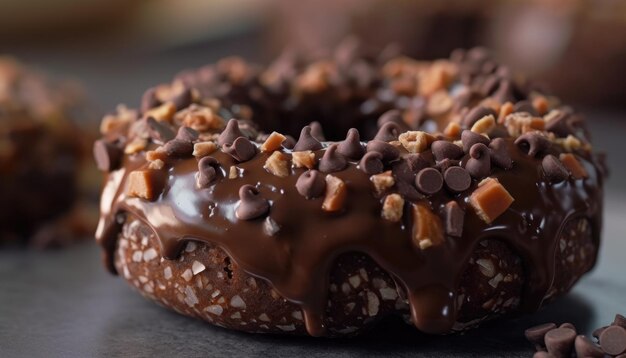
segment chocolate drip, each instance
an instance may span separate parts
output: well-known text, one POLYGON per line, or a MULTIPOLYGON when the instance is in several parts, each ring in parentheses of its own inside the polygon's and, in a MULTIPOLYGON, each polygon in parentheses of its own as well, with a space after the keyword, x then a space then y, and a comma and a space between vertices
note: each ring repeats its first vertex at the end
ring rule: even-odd
MULTIPOLYGON (((588 158, 580 158, 590 177, 580 180, 569 179, 555 184, 548 183, 543 177, 540 159, 529 156, 510 139, 504 139, 514 165, 508 170, 494 168, 490 176, 496 178, 515 199, 511 207, 491 224, 486 224, 467 203, 472 190, 455 195, 443 189, 427 198, 434 212, 441 211, 453 197, 465 213, 462 237, 446 236, 443 244, 422 251, 412 245, 412 223, 408 215, 399 223, 384 222, 380 217, 381 199, 374 195, 369 176, 359 169, 356 162, 349 162, 346 168, 332 174, 347 183, 349 190, 343 214, 329 215, 321 210, 323 198, 307 199, 296 190, 296 181, 305 169, 293 169, 293 174, 285 178, 276 177, 262 168, 269 154, 263 152, 247 162, 239 163, 229 155, 219 151, 212 155, 224 167, 236 165, 247 174, 233 179, 220 176, 213 181, 210 188, 198 189, 196 185, 197 161, 193 158, 177 160, 169 169, 169 179, 160 197, 152 202, 125 195, 128 175, 133 170, 146 168, 149 164, 140 156, 125 157, 122 169, 109 174, 102 196, 100 221, 96 239, 105 249, 105 258, 108 268, 114 272, 113 255, 123 213, 135 216, 153 228, 160 243, 162 255, 168 259, 176 259, 186 241, 191 240, 216 244, 224 249, 237 264, 251 275, 267 280, 286 299, 301 305, 309 334, 316 336, 324 334, 324 311, 327 301, 329 270, 334 261, 341 253, 359 251, 370 256, 399 283, 409 301, 413 323, 423 332, 440 333, 449 331, 456 320, 456 296, 460 278, 475 246, 484 239, 495 239, 503 241, 516 251, 525 263, 527 278, 521 304, 524 311, 536 311, 548 293, 554 278, 554 255, 563 226, 569 219, 580 216, 591 218, 595 243, 599 241, 601 212, 602 182, 597 170, 588 158), (256 185, 261 196, 272 203, 269 215, 282 229, 273 236, 263 234, 263 220, 238 220, 235 214, 239 188, 245 184, 256 185)), ((316 150, 316 157, 321 158, 326 149, 316 150)), ((464 163, 469 159, 467 154, 460 161, 464 163)), ((476 188, 477 180, 473 180, 471 189, 476 188)))

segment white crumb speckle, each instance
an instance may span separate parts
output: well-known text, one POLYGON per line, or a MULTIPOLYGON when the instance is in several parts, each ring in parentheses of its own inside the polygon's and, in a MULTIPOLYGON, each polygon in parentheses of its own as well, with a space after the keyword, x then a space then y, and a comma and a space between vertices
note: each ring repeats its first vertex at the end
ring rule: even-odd
POLYGON ((259 320, 266 322, 270 322, 270 319, 266 313, 262 313, 262 314, 258 316, 259 320))
POLYGON ((276 325, 276 327, 283 331, 293 331, 295 330, 295 326, 292 324, 288 325, 276 325))
POLYGON ((157 251, 153 248, 150 248, 143 252, 143 260, 147 262, 156 258, 158 255, 157 251))
POLYGON ((172 271, 171 267, 167 266, 169 267, 165 267, 164 272, 164 278, 168 280, 172 277, 172 271))
POLYGON ((397 292, 394 288, 384 287, 385 288, 380 288, 379 291, 383 300, 394 300, 398 297, 397 292))
POLYGON ((198 261, 194 261, 192 264, 192 269, 193 275, 198 275, 196 274, 200 273, 206 269, 205 265, 204 265, 198 261))
POLYGON ((242 317, 240 312, 238 311, 234 313, 229 317, 232 319, 241 319, 241 317, 242 317))
POLYGON ((292 313, 292 317, 295 319, 302 321, 303 320, 303 316, 301 311, 293 311, 292 313))
POLYGON ((368 290, 367 295, 368 303, 367 307, 367 311, 369 316, 374 316, 378 313, 379 309, 379 305, 380 303, 378 298, 376 294, 368 290))
POLYGON ((135 251, 132 256, 133 263, 134 262, 141 262, 143 257, 143 255, 141 251, 135 251))
POLYGON ((185 249, 185 251, 189 253, 195 251, 197 244, 195 242, 191 241, 189 241, 186 246, 185 249))
POLYGON ((223 308, 219 305, 211 305, 205 308, 206 311, 212 314, 219 316, 222 314, 223 310, 223 308))
POLYGON ((246 307, 246 305, 244 301, 239 295, 236 295, 231 298, 230 303, 231 306, 237 308, 245 309, 246 307))
POLYGON ((186 285, 185 290, 185 295, 186 295, 184 300, 187 305, 191 307, 192 307, 198 303, 199 303, 198 299, 192 287, 186 285))
POLYGON ((351 286, 355 288, 356 288, 361 284, 361 280, 360 276, 356 275, 354 275, 350 277, 349 276, 348 280, 351 286))
POLYGON ((182 278, 186 280, 185 281, 189 282, 192 279, 193 275, 192 271, 190 269, 186 269, 181 275, 182 278))

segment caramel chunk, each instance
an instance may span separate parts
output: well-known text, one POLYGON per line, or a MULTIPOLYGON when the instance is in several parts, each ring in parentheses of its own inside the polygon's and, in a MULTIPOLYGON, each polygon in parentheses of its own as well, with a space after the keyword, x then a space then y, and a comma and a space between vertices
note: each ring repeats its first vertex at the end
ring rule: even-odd
POLYGON ((576 156, 570 153, 562 153, 559 158, 564 166, 567 168, 575 179, 580 179, 585 178, 589 175, 580 162, 576 157, 576 156))
POLYGON ((201 106, 193 105, 179 114, 182 116, 182 125, 189 127, 199 132, 204 132, 224 128, 225 124, 225 120, 214 112, 213 108, 201 106))
POLYGON ((385 197, 381 214, 381 217, 386 220, 393 222, 399 222, 401 219, 403 214, 404 200, 399 194, 394 194, 389 195, 385 197))
POLYGON ((143 150, 147 147, 148 142, 147 140, 142 138, 136 137, 127 144, 126 145, 124 149, 124 153, 127 154, 133 154, 139 152, 143 150))
POLYGON ((413 243, 419 248, 423 250, 443 243, 444 239, 443 228, 440 218, 431 211, 430 208, 423 204, 414 204, 412 208, 413 220, 413 243))
POLYGON ((289 167, 289 157, 285 154, 279 151, 275 151, 269 156, 264 165, 264 169, 265 169, 272 174, 279 177, 286 177, 290 174, 289 167))
POLYGON ((285 136, 281 134, 276 132, 272 132, 261 146, 260 148, 262 152, 272 152, 280 148, 283 142, 286 138, 285 136))
POLYGON ((499 181, 493 178, 487 178, 480 182, 477 189, 470 195, 470 203, 474 208, 481 219, 489 224, 506 211, 513 202, 514 198, 509 193, 499 182, 499 181))
POLYGON ((300 151, 292 152, 292 160, 294 167, 299 168, 306 167, 304 168, 313 169, 315 166, 315 153, 309 150, 304 151, 300 151))
POLYGON ((494 116, 492 115, 488 115, 481 118, 474 123, 471 128, 471 131, 476 133, 483 134, 488 134, 494 129, 496 125, 496 121, 494 116))
POLYGON ((151 109, 144 114, 145 117, 152 117, 159 121, 171 122, 176 111, 176 107, 174 103, 170 102, 167 102, 157 107, 151 109))
POLYGON ((209 141, 205 142, 199 142, 194 144, 193 151, 193 156, 197 158, 201 158, 211 154, 217 150, 217 146, 216 143, 209 141))
POLYGON ((158 170, 137 170, 130 173, 128 177, 128 182, 126 190, 126 194, 131 197, 136 197, 148 200, 154 200, 162 193, 165 183, 165 173, 158 170))
POLYGON ((450 138, 456 138, 460 136, 461 132, 461 127, 458 123, 454 122, 450 122, 446 127, 443 132, 444 135, 450 138))
POLYGON ((420 153, 427 149, 428 147, 435 139, 432 135, 422 131, 408 131, 399 135, 399 140, 402 145, 408 152, 413 153, 420 153))
POLYGON ((344 207, 347 196, 347 189, 344 181, 339 178, 329 174, 325 177, 326 183, 326 188, 324 200, 322 206, 322 210, 329 212, 336 212, 341 211, 344 207))
POLYGON ((384 192, 395 184, 395 181, 391 171, 387 171, 380 174, 372 175, 369 180, 374 184, 375 189, 378 194, 380 194, 384 192))

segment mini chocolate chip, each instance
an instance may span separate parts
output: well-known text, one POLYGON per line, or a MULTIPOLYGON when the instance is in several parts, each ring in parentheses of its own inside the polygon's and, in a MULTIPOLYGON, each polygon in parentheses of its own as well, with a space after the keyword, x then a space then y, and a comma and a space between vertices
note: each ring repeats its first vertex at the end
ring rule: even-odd
POLYGON ((337 152, 350 159, 358 160, 365 154, 365 149, 361 143, 359 133, 357 129, 351 128, 348 132, 345 140, 338 143, 337 152))
POLYGON ((447 169, 444 173, 444 181, 448 189, 453 192, 458 193, 462 192, 466 190, 470 187, 471 183, 471 179, 470 175, 466 169, 459 167, 455 166, 447 169))
POLYGON ((513 108, 513 112, 526 112, 534 116, 537 116, 538 114, 531 102, 527 100, 523 100, 516 103, 513 108))
POLYGON ((626 329, 626 317, 620 314, 616 314, 616 315, 612 324, 611 325, 615 326, 619 326, 626 329))
POLYGON ((477 143, 482 143, 488 145, 490 141, 489 138, 477 133, 473 132, 470 130, 464 130, 461 135, 461 140, 463 145, 463 149, 465 153, 469 153, 472 146, 477 143))
POLYGON ((545 125, 545 130, 549 132, 553 132, 556 136, 561 137, 567 137, 567 135, 574 133, 570 123, 570 114, 566 112, 562 111, 557 114, 548 120, 545 125))
POLYGON ((491 169, 491 162, 489 148, 485 145, 481 143, 477 143, 472 146, 470 150, 470 157, 466 163, 465 168, 473 178, 480 179, 489 176, 491 169))
POLYGON ((244 162, 249 160, 253 158, 257 152, 257 148, 251 141, 244 137, 239 137, 231 144, 233 145, 225 144, 222 148, 224 152, 230 155, 235 159, 240 162, 244 162))
POLYGON ((451 142, 444 140, 440 140, 432 142, 431 149, 436 161, 440 161, 446 159, 457 159, 462 156, 463 156, 464 152, 462 148, 451 142))
POLYGON ((322 144, 311 134, 312 130, 310 126, 306 126, 302 128, 299 139, 293 148, 293 151, 303 151, 310 150, 315 151, 323 148, 322 144))
POLYGON ((286 134, 285 139, 282 144, 283 147, 287 149, 293 149, 296 143, 295 139, 291 136, 286 134))
POLYGON ((400 156, 400 152, 398 148, 386 142, 379 140, 372 140, 367 143, 367 152, 377 152, 381 154, 383 162, 388 162, 392 161, 396 159, 400 156))
POLYGON ((174 139, 175 135, 174 131, 170 127, 163 123, 159 122, 152 117, 149 117, 145 120, 148 127, 149 134, 153 142, 160 145, 165 143, 173 139, 174 139))
POLYGON ((538 348, 545 347, 544 338, 547 332, 557 328, 556 324, 552 323, 547 323, 535 326, 534 326, 525 330, 525 336, 527 340, 538 348))
POLYGON ((604 352, 594 343, 590 339, 583 335, 578 335, 575 339, 574 346, 577 357, 582 357, 601 358, 604 356, 604 352))
POLYGON ((348 165, 346 158, 341 154, 337 152, 338 146, 336 143, 329 146, 324 153, 324 154, 319 163, 319 170, 324 173, 330 173, 340 171, 344 169, 348 165))
POLYGON ((199 136, 199 133, 195 130, 189 127, 187 127, 183 126, 179 128, 177 133, 175 139, 192 143, 198 140, 199 136))
POLYGON ((433 168, 425 168, 418 172, 415 180, 415 184, 418 190, 424 194, 431 195, 436 193, 442 189, 443 183, 443 178, 441 174, 437 169, 433 168))
POLYGON ((599 338, 601 334, 608 326, 604 326, 599 328, 598 328, 593 331, 592 336, 598 340, 599 342, 599 338))
POLYGON ((523 151, 527 154, 532 157, 536 157, 544 153, 550 147, 551 143, 547 138, 542 135, 535 133, 530 132, 522 135, 515 140, 515 144, 523 151))
POLYGON ((192 93, 190 88, 185 87, 180 93, 175 94, 171 99, 171 100, 175 106, 177 111, 179 111, 191 105, 193 99, 192 97, 192 93))
POLYGON ((221 133, 218 138, 218 143, 221 147, 227 144, 231 144, 238 138, 244 136, 240 129, 239 130, 239 125, 237 120, 233 118, 228 121, 226 127, 221 133))
POLYGON ((379 129, 373 140, 377 140, 387 142, 397 140, 399 135, 402 131, 399 125, 393 122, 387 122, 382 125, 379 129))
POLYGON ((308 170, 300 175, 296 183, 296 188, 299 194, 309 199, 310 199, 322 196, 325 190, 326 184, 324 177, 319 171, 312 169, 314 170, 308 170))
POLYGON ((489 144, 491 163, 503 169, 507 170, 512 168, 513 163, 509 153, 508 148, 506 142, 503 138, 497 138, 492 140, 489 144))
POLYGON ((565 180, 569 177, 569 172, 561 162, 558 158, 553 155, 546 155, 542 161, 542 166, 544 174, 547 180, 552 183, 556 183, 561 182, 565 180))
POLYGON ((311 129, 310 134, 316 139, 321 142, 325 141, 325 135, 324 135, 322 127, 320 123, 316 121, 314 121, 309 124, 309 126, 311 129))
POLYGON ((161 103, 156 96, 156 88, 153 87, 146 90, 142 96, 140 108, 141 108, 141 112, 144 113, 151 109, 156 107, 160 105, 161 103))
POLYGON ((240 200, 235 212, 237 218, 241 220, 251 220, 265 215, 270 210, 270 205, 268 201, 260 196, 258 189, 256 187, 247 184, 242 186, 239 190, 239 194, 240 200))
POLYGON ((609 326, 602 332, 599 339, 600 345, 605 353, 612 355, 618 355, 626 352, 626 329, 619 326, 609 326))
POLYGON ((193 145, 191 142, 178 139, 174 139, 167 142, 163 147, 164 150, 167 156, 172 157, 185 157, 190 156, 193 152, 193 145))
POLYGON ((557 328, 551 330, 547 332, 544 339, 545 343, 548 353, 549 353, 556 357, 569 357, 572 351, 574 341, 576 337, 576 332, 569 328, 557 328))
POLYGON ((471 128, 474 123, 485 116, 490 115, 497 117, 497 113, 492 109, 488 107, 481 106, 477 106, 468 112, 464 117, 462 121, 463 125, 467 128, 471 128))
POLYGON ((217 178, 219 167, 220 169, 219 162, 215 158, 208 156, 201 158, 198 164, 198 173, 196 179, 197 184, 198 188, 203 188, 208 186, 217 178))
POLYGON ((515 100, 513 92, 514 91, 512 82, 507 79, 500 81, 498 88, 491 97, 500 103, 510 102, 514 102, 515 100))
POLYGON ((94 142, 93 151, 94 158, 96 162, 98 169, 105 172, 109 172, 115 170, 120 166, 123 155, 122 149, 117 146, 102 139, 100 139, 94 142))
POLYGON ((373 151, 365 154, 359 163, 359 168, 365 173, 370 175, 377 174, 382 172, 384 168, 383 161, 382 163, 383 156, 379 152, 373 151))
POLYGON ((441 173, 443 173, 449 168, 453 166, 457 166, 461 163, 460 162, 459 160, 448 159, 444 159, 442 160, 437 162, 435 166, 441 173))
POLYGON ((447 234, 454 237, 461 237, 463 232, 464 218, 465 214, 456 201, 449 201, 445 206, 445 229, 447 234))
MULTIPOLYGON (((399 110, 395 109, 387 111, 381 115, 377 121, 377 125, 380 129, 387 123, 391 123, 395 124, 399 132, 403 132, 409 129, 408 125, 404 121, 402 114, 399 110)), ((395 140, 394 138, 389 140, 395 140)))

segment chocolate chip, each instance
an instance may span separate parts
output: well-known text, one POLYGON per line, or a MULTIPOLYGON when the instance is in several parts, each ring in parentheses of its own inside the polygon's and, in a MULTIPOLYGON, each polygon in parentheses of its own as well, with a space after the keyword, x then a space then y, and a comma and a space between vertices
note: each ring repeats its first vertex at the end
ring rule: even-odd
POLYGON ((611 325, 615 326, 619 326, 626 329, 626 317, 620 314, 616 314, 616 315, 612 324, 611 325))
POLYGON ((453 166, 457 166, 460 164, 460 160, 444 159, 442 160, 437 162, 435 166, 441 173, 443 173, 449 168, 453 166))
POLYGON ((309 199, 319 197, 323 195, 325 190, 326 184, 324 177, 319 171, 315 170, 308 170, 301 174, 296 183, 296 188, 299 194, 309 199))
POLYGON ((530 101, 526 100, 522 101, 520 101, 515 104, 513 108, 513 112, 526 112, 534 116, 537 116, 538 114, 537 112, 530 101))
POLYGON ((598 328, 593 331, 592 336, 598 340, 601 334, 608 326, 604 326, 599 328, 598 328))
POLYGON ((309 126, 311 129, 310 134, 316 139, 321 142, 325 141, 325 138, 322 127, 320 123, 316 121, 314 121, 309 124, 309 126))
POLYGON ((556 136, 561 137, 566 137, 573 132, 573 128, 571 127, 570 120, 570 114, 561 110, 559 113, 552 117, 546 122, 545 126, 545 130, 549 132, 553 132, 556 136))
POLYGON ((398 148, 386 142, 379 140, 372 140, 367 143, 367 152, 376 152, 381 154, 383 162, 388 162, 392 161, 396 159, 400 156, 400 152, 398 148))
POLYGON ((560 324, 559 328, 569 328, 577 332, 577 330, 575 326, 571 323, 567 322, 560 324))
POLYGON ((183 90, 176 94, 170 99, 173 103, 175 106, 177 111, 179 111, 191 105, 193 99, 191 89, 184 87, 183 90))
POLYGON ((545 334, 549 331, 557 328, 556 324, 552 323, 546 323, 532 327, 525 330, 525 336, 527 340, 538 348, 545 346, 544 340, 545 334))
POLYGON ((433 142, 431 146, 432 153, 437 161, 440 161, 446 159, 457 159, 462 156, 463 156, 464 152, 462 148, 451 142, 444 140, 439 140, 433 142))
POLYGON ((604 352, 595 344, 588 338, 583 335, 578 335, 575 339, 574 346, 577 357, 582 357, 601 358, 604 356, 604 352))
POLYGON ((510 102, 514 102, 515 100, 513 92, 513 83, 509 80, 502 80, 499 85, 497 90, 491 97, 500 103, 510 102))
POLYGON ((492 109, 487 107, 481 106, 477 106, 468 112, 463 118, 462 122, 465 127, 469 128, 473 127, 471 126, 480 119, 488 115, 492 115, 497 118, 497 113, 492 109))
POLYGON ((180 127, 176 135, 175 139, 192 143, 198 140, 199 136, 199 133, 195 130, 189 127, 182 126, 184 127, 180 127))
POLYGON ((231 156, 235 159, 240 162, 244 162, 249 160, 253 158, 257 152, 257 148, 251 141, 244 137, 239 137, 231 144, 233 145, 225 144, 223 147, 223 151, 231 156))
POLYGON ((93 151, 94 158, 96 162, 98 169, 105 172, 109 172, 115 170, 120 166, 123 155, 122 149, 117 146, 102 139, 100 139, 94 142, 93 151))
POLYGON ((146 120, 147 125, 149 134, 153 142, 157 144, 161 145, 173 139, 174 139, 175 135, 174 131, 170 127, 163 123, 159 122, 152 117, 148 117, 146 120))
POLYGON ((178 139, 174 139, 167 142, 163 147, 164 150, 167 156, 172 157, 178 157, 176 158, 191 156, 193 152, 193 146, 192 142, 187 141, 178 139))
POLYGON ((212 157, 206 156, 201 159, 198 163, 198 173, 196 179, 196 181, 198 188, 204 188, 210 185, 217 177, 219 168, 220 168, 219 163, 216 159, 212 157))
POLYGON ((600 345, 605 353, 612 355, 618 355, 626 352, 626 331, 623 327, 617 326, 609 326, 602 332, 599 339, 600 345))
POLYGON ((573 346, 574 341, 576 337, 576 332, 569 328, 557 328, 551 330, 547 332, 544 339, 545 343, 548 353, 549 353, 556 357, 569 357, 571 353, 573 346))
POLYGON ((550 148, 551 142, 547 138, 540 134, 530 132, 532 133, 526 133, 522 135, 515 140, 515 144, 523 151, 527 154, 532 157, 536 157, 542 154, 550 148))
POLYGON ((358 160, 365 154, 365 149, 361 143, 359 133, 357 129, 351 128, 348 132, 345 140, 338 143, 337 150, 338 153, 350 159, 358 160))
POLYGON ((293 151, 302 151, 311 150, 313 151, 321 149, 323 147, 320 142, 311 134, 312 130, 310 126, 306 126, 302 128, 298 141, 293 148, 293 151))
POLYGON ((244 136, 239 127, 238 121, 235 119, 230 119, 227 123, 226 127, 221 133, 218 138, 218 143, 221 147, 227 144, 231 144, 238 138, 244 136))
POLYGON ((437 169, 433 168, 425 168, 418 172, 415 180, 415 184, 418 190, 424 194, 431 195, 436 193, 442 189, 443 183, 443 178, 441 174, 437 169))
POLYGON ((483 178, 489 176, 491 169, 491 162, 489 148, 485 145, 481 143, 477 143, 472 146, 469 153, 470 157, 466 163, 465 168, 469 173, 473 177, 477 179, 483 178))
POLYGON ((461 237, 463 232, 464 218, 465 214, 456 201, 449 201, 445 206, 445 229, 447 234, 454 237, 461 237))
POLYGON ((239 194, 240 200, 235 212, 237 218, 241 220, 251 220, 265 215, 270 210, 270 205, 268 201, 260 196, 258 189, 251 185, 243 185, 239 190, 239 194))
POLYGON ((382 172, 384 168, 383 161, 382 163, 383 156, 379 152, 373 151, 365 154, 359 163, 359 168, 364 172, 370 175, 377 174, 382 172))
POLYGON ((146 90, 142 96, 140 108, 141 108, 141 112, 144 113, 151 109, 156 107, 160 105, 161 103, 156 96, 156 88, 153 87, 146 90))
POLYGON ((444 173, 444 181, 448 189, 453 192, 458 193, 462 192, 466 190, 470 187, 471 183, 471 178, 469 173, 464 168, 454 166, 447 169, 444 173))
POLYGON ((506 142, 503 138, 497 138, 492 140, 489 144, 491 163, 503 169, 507 170, 512 168, 513 164, 512 160, 510 156, 506 142))
MULTIPOLYGON (((386 123, 391 123, 395 124, 399 132, 403 132, 409 129, 408 125, 404 121, 402 114, 399 110, 395 109, 387 111, 381 115, 377 121, 377 127, 382 128, 386 123)), ((394 140, 393 138, 389 140, 394 140)))
POLYGON ((399 125, 393 122, 387 122, 382 125, 379 129, 373 140, 377 140, 387 142, 397 140, 399 135, 402 131, 399 125))
POLYGON ((340 171, 344 169, 347 165, 347 161, 345 157, 337 151, 338 146, 336 143, 329 146, 324 153, 324 154, 319 163, 319 170, 324 173, 330 173, 340 171))
POLYGON ((569 177, 569 172, 561 162, 558 158, 552 155, 546 155, 542 161, 542 166, 545 178, 548 182, 555 183, 561 182, 565 180, 569 177))
POLYGON ((413 185, 415 178, 416 174, 423 169, 431 166, 433 164, 425 158, 423 154, 412 154, 404 157, 400 160, 393 163, 392 168, 392 172, 397 181, 402 181, 413 185))
POLYGON ((296 143, 295 139, 291 136, 286 134, 285 139, 282 144, 283 147, 287 149, 293 149, 296 143))
POLYGON ((481 143, 487 145, 489 144, 490 140, 486 137, 480 134, 473 132, 470 130, 464 130, 461 135, 461 139, 463 146, 464 153, 468 153, 473 145, 477 143, 481 143))

